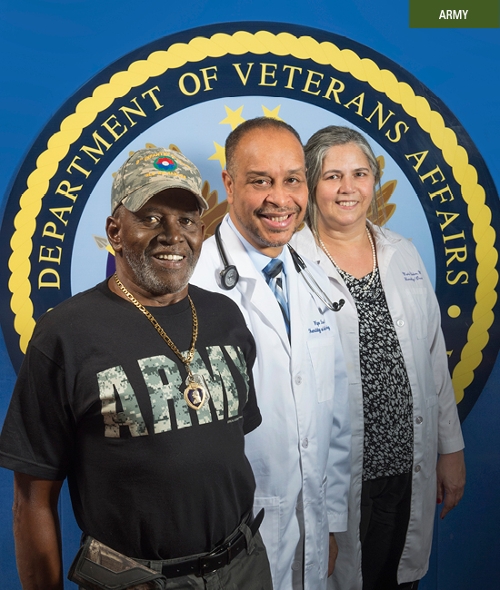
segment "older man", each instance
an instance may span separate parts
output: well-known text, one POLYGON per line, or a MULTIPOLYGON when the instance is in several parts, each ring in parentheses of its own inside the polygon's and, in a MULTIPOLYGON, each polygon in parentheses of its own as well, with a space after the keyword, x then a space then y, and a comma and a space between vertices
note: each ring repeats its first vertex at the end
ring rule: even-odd
POLYGON ((333 570, 336 552, 334 532, 346 530, 350 437, 346 375, 334 311, 342 306, 327 299, 334 294, 326 276, 311 262, 304 278, 294 263, 291 253, 285 246, 304 217, 308 197, 303 147, 295 130, 283 122, 268 118, 248 120, 235 129, 226 140, 226 169, 222 175, 231 211, 221 224, 219 235, 205 242, 199 264, 193 277, 194 284, 225 293, 238 304, 257 343, 257 358, 254 375, 259 406, 263 417, 262 426, 246 438, 246 453, 252 465, 257 483, 255 508, 266 507, 262 533, 268 553, 275 590, 303 589, 318 590, 326 587, 327 574, 333 570))
POLYGON ((159 147, 136 151, 117 172, 112 189, 112 214, 107 220, 107 234, 116 256, 116 275, 67 301, 40 318, 26 355, 0 439, 0 465, 15 470, 14 518, 17 561, 23 588, 48 590, 63 588, 57 502, 63 479, 68 478, 74 512, 86 539, 72 568, 72 578, 84 588, 136 587, 147 588, 226 588, 271 589, 269 565, 252 513, 255 481, 244 451, 244 435, 261 424, 251 373, 256 346, 236 305, 227 298, 187 285, 200 254, 204 233, 201 212, 208 207, 201 193, 201 179, 197 168, 180 153, 159 147))

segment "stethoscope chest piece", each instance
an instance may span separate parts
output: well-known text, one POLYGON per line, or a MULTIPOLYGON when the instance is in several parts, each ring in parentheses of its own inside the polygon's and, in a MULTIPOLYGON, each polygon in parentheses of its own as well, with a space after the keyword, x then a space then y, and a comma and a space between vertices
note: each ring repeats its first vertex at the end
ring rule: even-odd
POLYGON ((224 268, 220 273, 221 285, 224 289, 229 290, 233 289, 236 285, 239 279, 239 275, 237 270, 234 265, 229 265, 224 268))
POLYGON ((238 282, 239 276, 236 266, 229 264, 221 241, 220 230, 221 222, 216 226, 215 235, 216 242, 219 254, 224 266, 220 273, 220 279, 221 287, 226 290, 230 290, 234 288, 238 282))

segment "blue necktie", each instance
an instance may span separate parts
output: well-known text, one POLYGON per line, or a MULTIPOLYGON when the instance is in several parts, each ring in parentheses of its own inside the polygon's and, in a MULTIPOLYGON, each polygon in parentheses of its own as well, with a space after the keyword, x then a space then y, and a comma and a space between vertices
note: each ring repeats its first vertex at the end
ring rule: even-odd
POLYGON ((277 300, 282 312, 288 336, 290 336, 290 322, 287 302, 284 294, 283 287, 282 276, 283 262, 277 258, 273 258, 266 266, 263 270, 264 275, 268 284, 273 292, 277 300))

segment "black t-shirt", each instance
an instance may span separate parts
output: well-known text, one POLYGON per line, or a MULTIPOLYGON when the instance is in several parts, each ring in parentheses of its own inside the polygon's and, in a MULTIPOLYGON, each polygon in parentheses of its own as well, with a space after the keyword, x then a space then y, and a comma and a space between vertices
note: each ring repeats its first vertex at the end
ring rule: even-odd
MULTIPOLYGON (((210 397, 198 411, 189 408, 184 399, 186 368, 136 306, 112 293, 104 282, 87 292, 74 296, 40 318, 24 359, 0 439, 0 465, 41 479, 62 480, 67 476, 76 520, 83 531, 126 555, 146 559, 170 559, 210 550, 236 528, 242 516, 252 508, 255 484, 251 468, 244 454, 244 434, 259 426, 261 419, 256 403, 251 370, 255 359, 255 343, 237 306, 225 296, 188 286, 198 315, 199 333, 191 372, 204 378, 210 397)), ((175 305, 149 309, 182 353, 189 349, 192 332, 191 311, 187 297, 175 305)))

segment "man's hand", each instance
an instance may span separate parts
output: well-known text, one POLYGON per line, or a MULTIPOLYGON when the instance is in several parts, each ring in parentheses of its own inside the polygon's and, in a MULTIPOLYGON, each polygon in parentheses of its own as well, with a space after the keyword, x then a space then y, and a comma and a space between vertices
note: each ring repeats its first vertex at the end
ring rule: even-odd
POLYGON ((463 450, 458 452, 440 455, 437 464, 437 503, 440 504, 444 501, 443 507, 440 514, 440 518, 443 519, 449 511, 453 509, 459 502, 463 495, 465 483, 465 473, 466 475, 463 450))
POLYGON ((63 590, 60 533, 57 506, 62 481, 41 480, 21 473, 15 473, 14 482, 14 502, 13 509, 17 567, 23 590, 63 590))
POLYGON ((334 570, 337 557, 338 553, 338 546, 334 534, 330 532, 329 537, 329 549, 328 572, 328 576, 331 576, 334 570))

